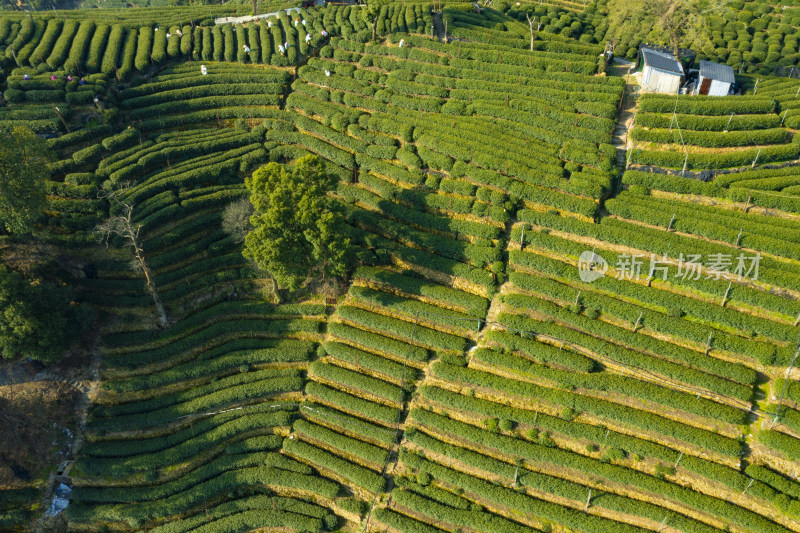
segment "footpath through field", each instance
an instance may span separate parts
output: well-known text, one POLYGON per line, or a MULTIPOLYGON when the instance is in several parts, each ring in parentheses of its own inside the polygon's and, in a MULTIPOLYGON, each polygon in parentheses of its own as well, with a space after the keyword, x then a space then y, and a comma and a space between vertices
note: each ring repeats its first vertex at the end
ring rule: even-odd
POLYGON ((626 167, 626 161, 628 146, 628 129, 632 127, 636 109, 639 86, 636 77, 627 74, 629 65, 616 65, 609 68, 609 74, 624 77, 626 83, 624 89, 623 98, 612 140, 612 144, 617 150, 617 164, 623 172, 626 167))

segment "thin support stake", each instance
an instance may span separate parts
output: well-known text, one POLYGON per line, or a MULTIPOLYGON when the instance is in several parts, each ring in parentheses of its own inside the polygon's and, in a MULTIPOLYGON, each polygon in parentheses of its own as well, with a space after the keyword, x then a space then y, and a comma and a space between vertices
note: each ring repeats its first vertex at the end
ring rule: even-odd
POLYGON ((729 120, 726 125, 726 127, 724 131, 727 132, 729 128, 731 121, 734 115, 734 113, 732 112, 729 118, 729 120))
POLYGON ((744 488, 743 495, 748 490, 753 483, 754 481, 754 479, 751 479, 749 483, 745 489, 744 488))
POLYGON ((760 147, 755 158, 751 166, 751 168, 755 166, 760 155, 761 148, 760 150, 760 147))
POLYGON ((708 337, 706 346, 705 351, 705 355, 707 356, 709 352, 710 348, 710 346, 713 336, 713 331, 709 333, 709 337, 708 337))
POLYGON ((640 323, 640 321, 642 317, 643 312, 640 312, 640 314, 638 317, 633 329, 634 334, 635 333, 640 323))
POLYGON ((674 468, 678 468, 677 467, 684 454, 684 452, 681 452, 674 466, 674 468))
POLYGON ((724 307, 727 300, 728 295, 732 285, 732 281, 729 281, 729 285, 726 290, 721 303, 721 307, 724 307))
POLYGON ((740 228, 740 230, 738 233, 735 245, 737 247, 739 246, 742 233, 742 228, 740 228))
POLYGON ((666 523, 667 519, 668 516, 666 514, 660 525, 658 529, 657 528, 657 533, 660 532, 666 523))
POLYGON ((800 351, 800 334, 796 343, 796 348, 793 357, 789 366, 787 370, 781 395, 778 405, 777 409, 776 414, 770 426, 770 430, 777 421, 779 417, 782 406, 782 402, 785 395, 791 372, 800 351))
POLYGON ((589 492, 587 498, 585 507, 584 512, 587 512, 590 504, 592 490, 590 487, 589 492))
POLYGON ((669 232, 676 216, 676 213, 673 213, 673 214, 667 228, 667 232, 669 232))

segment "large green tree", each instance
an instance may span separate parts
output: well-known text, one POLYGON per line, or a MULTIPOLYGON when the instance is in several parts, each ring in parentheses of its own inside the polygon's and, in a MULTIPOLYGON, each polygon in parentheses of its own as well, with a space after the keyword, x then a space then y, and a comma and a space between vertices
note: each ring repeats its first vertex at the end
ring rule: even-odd
POLYGON ((9 233, 18 234, 30 233, 34 223, 47 205, 45 182, 49 175, 46 165, 52 160, 52 155, 46 142, 35 135, 29 128, 16 127, 10 135, 0 135, 0 227, 9 233))
POLYGON ((609 0, 606 6, 610 37, 621 38, 629 34, 635 34, 643 28, 651 28, 646 38, 649 44, 667 45, 673 49, 673 53, 677 56, 679 47, 701 50, 713 46, 710 39, 711 33, 708 24, 708 16, 722 13, 727 0, 609 0))
POLYGON ((0 264, 0 356, 7 358, 28 357, 44 361, 53 361, 59 358, 77 338, 81 330, 87 327, 91 321, 91 314, 88 309, 75 303, 72 299, 72 290, 59 283, 46 281, 39 278, 28 278, 0 264))
POLYGON ((363 6, 361 9, 361 15, 363 19, 370 27, 372 31, 372 41, 376 41, 377 34, 376 36, 377 24, 382 7, 389 5, 392 0, 365 0, 363 6))
POLYGON ((260 168, 245 180, 254 209, 250 222, 253 228, 246 236, 244 254, 271 275, 277 286, 294 290, 301 286, 310 276, 316 274, 322 277, 343 276, 346 271, 350 243, 342 208, 328 193, 335 188, 338 179, 327 174, 320 158, 316 156, 306 156, 298 160, 293 167, 272 163, 260 168))

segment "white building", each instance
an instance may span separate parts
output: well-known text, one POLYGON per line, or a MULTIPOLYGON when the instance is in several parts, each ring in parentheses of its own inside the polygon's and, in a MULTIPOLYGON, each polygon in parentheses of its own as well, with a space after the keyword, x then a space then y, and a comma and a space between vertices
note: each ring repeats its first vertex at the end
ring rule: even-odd
POLYGON ((696 94, 715 96, 725 96, 729 94, 732 86, 735 82, 734 72, 732 67, 708 61, 701 60, 699 63, 699 74, 696 94))
POLYGON ((670 54, 643 47, 640 50, 643 68, 642 73, 641 90, 645 92, 669 93, 675 94, 679 91, 684 72, 683 65, 670 54))

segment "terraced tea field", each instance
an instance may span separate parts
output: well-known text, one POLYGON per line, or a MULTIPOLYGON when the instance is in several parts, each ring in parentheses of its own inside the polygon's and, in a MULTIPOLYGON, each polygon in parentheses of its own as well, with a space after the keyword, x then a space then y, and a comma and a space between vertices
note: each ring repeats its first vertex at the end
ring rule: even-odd
MULTIPOLYGON (((45 135, 58 157, 50 166, 50 209, 40 222, 49 243, 92 262, 95 274, 74 282, 104 319, 95 355, 99 375, 80 450, 69 474, 75 488, 66 515, 72 531, 185 531, 630 532, 800 532, 800 388, 794 368, 800 313, 800 224, 791 173, 797 158, 791 93, 798 83, 761 80, 746 96, 717 98, 641 96, 624 174, 618 168, 612 139, 625 80, 606 74, 602 46, 538 31, 531 47, 528 26, 495 10, 477 13, 471 4, 448 3, 440 14, 422 1, 382 6, 376 18, 377 43, 371 42, 372 28, 357 6, 314 7, 235 25, 165 17, 156 25, 61 17, 0 17, 0 53, 12 65, 0 118, 3 133, 23 124, 45 135), (332 195, 343 207, 357 264, 335 300, 304 289, 282 305, 267 302, 269 281, 242 256, 242 243, 221 227, 225 207, 248 196, 243 180, 268 161, 289 164, 311 153, 340 181, 332 195), (169 324, 157 327, 157 308, 121 237, 99 246, 94 226, 128 209, 169 324), (433 37, 440 15, 448 26, 448 43, 433 37)), ((0 523, 24 529, 29 518, 15 502, 39 497, 22 489, 0 491, 0 523)))

